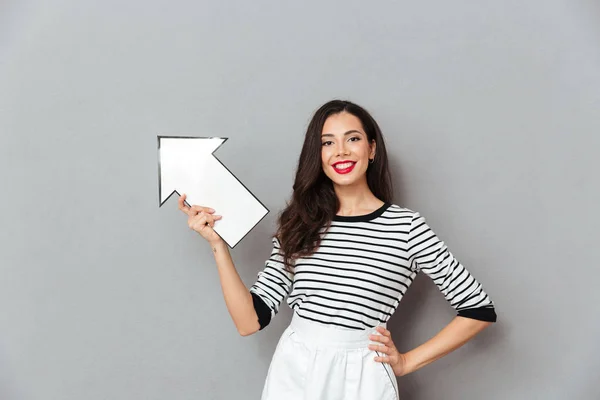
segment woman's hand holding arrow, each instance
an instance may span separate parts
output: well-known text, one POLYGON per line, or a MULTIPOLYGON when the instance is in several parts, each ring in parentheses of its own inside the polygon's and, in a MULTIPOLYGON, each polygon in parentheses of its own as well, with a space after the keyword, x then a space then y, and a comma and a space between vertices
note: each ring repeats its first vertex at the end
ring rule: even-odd
POLYGON ((214 230, 213 228, 216 221, 221 219, 222 215, 213 215, 215 210, 209 207, 205 207, 196 205, 192 205, 192 207, 188 207, 185 203, 186 194, 183 194, 178 201, 179 209, 188 215, 188 224, 189 228, 197 232, 212 245, 222 242, 223 240, 214 230))

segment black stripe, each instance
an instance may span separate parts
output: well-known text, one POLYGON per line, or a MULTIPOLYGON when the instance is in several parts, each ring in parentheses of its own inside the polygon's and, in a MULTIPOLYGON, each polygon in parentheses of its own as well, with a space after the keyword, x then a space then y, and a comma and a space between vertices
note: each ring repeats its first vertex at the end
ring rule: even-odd
MULTIPOLYGON (((297 279, 296 282, 312 282, 319 283, 327 285, 333 285, 353 288, 369 292, 376 294, 380 296, 388 298, 393 300, 397 300, 397 297, 382 293, 372 289, 368 289, 360 286, 344 283, 334 282, 330 282, 323 280, 304 278, 300 279, 297 279)), ((329 290, 324 287, 320 287, 321 290, 329 290)))
MULTIPOLYGON (((366 304, 353 301, 345 299, 337 299, 325 296, 318 294, 311 294, 309 298, 320 298, 325 299, 331 301, 335 301, 346 304, 352 304, 361 307, 369 309, 377 313, 381 313, 390 317, 392 316, 392 313, 384 311, 383 310, 368 306, 366 304)), ((295 302, 299 300, 304 302, 307 296, 304 294, 296 294, 290 296, 290 304, 295 302)), ((325 307, 325 305, 321 304, 320 305, 325 307)))
MULTIPOLYGON (((350 271, 365 274, 369 276, 375 276, 396 283, 403 285, 408 290, 408 285, 401 281, 396 280, 367 270, 360 270, 349 268, 344 268, 337 266, 324 265, 308 263, 302 262, 301 264, 297 264, 297 266, 308 266, 322 268, 327 268, 331 269, 335 271, 350 271)), ((300 271, 296 271, 296 274, 309 272, 314 273, 321 273, 318 271, 302 271, 298 270, 300 271)), ((412 281, 411 277, 400 274, 402 276, 411 282, 412 281)), ((373 268, 379 269, 381 268, 374 267, 373 268)), ((341 264, 346 264, 345 262, 341 264)))
POLYGON ((364 328, 337 323, 329 321, 325 321, 313 318, 303 315, 302 316, 303 312, 301 313, 300 314, 300 310, 296 309, 295 312, 300 316, 307 319, 324 324, 329 325, 335 325, 344 327, 352 329, 360 330, 364 328))
MULTIPOLYGON (((345 235, 353 237, 364 237, 370 239, 370 240, 375 239, 385 241, 385 240, 395 242, 407 242, 399 237, 397 238, 392 237, 392 238, 370 236, 368 235, 363 235, 352 232, 345 232, 339 231, 337 232, 328 232, 328 236, 337 235, 345 235)), ((404 251, 406 250, 402 248, 398 248, 398 250, 400 250, 404 251)))
MULTIPOLYGON (((349 251, 347 250, 361 251, 365 252, 369 254, 379 254, 393 258, 400 258, 406 261, 406 258, 402 257, 398 254, 394 254, 381 251, 378 251, 366 248, 366 249, 357 248, 352 246, 339 246, 325 245, 321 244, 319 248, 327 248, 344 250, 349 251)), ((344 256, 353 257, 362 257, 370 259, 379 260, 378 258, 367 257, 365 256, 361 256, 353 254, 339 254, 344 256)), ((337 253, 332 253, 335 254, 337 253)))
MULTIPOLYGON (((323 308, 351 313, 359 314, 373 320, 383 323, 385 320, 380 319, 366 313, 357 310, 353 310, 348 308, 337 307, 329 305, 324 305, 320 303, 314 301, 308 300, 296 299, 290 304, 291 306, 297 302, 302 300, 303 305, 308 304, 313 304, 323 308)), ((342 317, 342 316, 335 312, 335 317, 342 317)), ((331 314, 322 313, 320 314, 331 316, 331 314)), ((315 311, 312 307, 310 310, 315 311)), ((359 319, 354 321, 360 321, 359 319)))
MULTIPOLYGON (((326 242, 333 242, 350 243, 364 245, 374 246, 379 247, 383 247, 395 250, 396 251, 400 250, 403 251, 403 248, 394 246, 377 243, 372 243, 374 242, 367 243, 363 241, 358 241, 346 239, 336 239, 328 237, 324 237, 321 239, 321 243, 326 242)), ((399 255, 395 254, 396 258, 399 255)))
MULTIPOLYGON (((352 297, 356 297, 371 301, 375 303, 377 303, 387 307, 393 308, 395 307, 391 305, 379 300, 372 298, 374 297, 369 297, 361 295, 357 293, 351 292, 350 293, 342 291, 330 289, 326 289, 327 292, 329 292, 341 294, 346 295, 352 297)), ((316 288, 312 287, 300 286, 294 289, 303 290, 313 290, 316 288)))
MULTIPOLYGON (((401 293, 401 291, 396 288, 386 285, 380 282, 375 282, 371 280, 357 277, 347 276, 337 274, 320 272, 318 271, 297 271, 296 276, 303 274, 313 274, 321 276, 328 276, 352 280, 369 283, 392 291, 401 293)), ((401 282, 397 282, 399 283, 408 289, 407 285, 401 282)), ((296 281, 305 280, 305 279, 300 279, 296 281)))
MULTIPOLYGON (((391 261, 384 261, 376 258, 364 256, 356 255, 348 255, 333 253, 319 251, 319 255, 325 255, 339 257, 366 259, 366 260, 382 262, 390 265, 396 267, 406 268, 406 266, 402 264, 390 262, 391 261)), ((370 266, 388 271, 389 272, 396 273, 407 277, 399 272, 381 267, 374 266, 370 264, 363 264, 353 261, 351 262, 354 264, 358 264, 370 266)), ((344 260, 331 259, 331 262, 344 262, 344 260)))

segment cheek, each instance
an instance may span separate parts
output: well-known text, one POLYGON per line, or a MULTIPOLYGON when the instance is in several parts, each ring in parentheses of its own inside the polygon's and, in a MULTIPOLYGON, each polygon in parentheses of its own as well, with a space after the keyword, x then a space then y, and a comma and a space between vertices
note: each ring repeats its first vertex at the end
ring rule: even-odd
POLYGON ((323 151, 321 154, 321 159, 322 169, 325 170, 326 170, 327 166, 327 158, 325 153, 323 151))
POLYGON ((326 147, 322 147, 321 154, 321 159, 323 164, 328 164, 329 161, 331 156, 331 151, 326 147))
POLYGON ((321 157, 322 169, 326 175, 330 177, 331 179, 331 172, 329 164, 331 160, 332 155, 330 150, 325 147, 323 147, 321 153, 321 157))
POLYGON ((369 153, 370 151, 369 146, 364 143, 364 140, 362 144, 361 143, 360 153, 362 156, 367 158, 369 157, 369 153))

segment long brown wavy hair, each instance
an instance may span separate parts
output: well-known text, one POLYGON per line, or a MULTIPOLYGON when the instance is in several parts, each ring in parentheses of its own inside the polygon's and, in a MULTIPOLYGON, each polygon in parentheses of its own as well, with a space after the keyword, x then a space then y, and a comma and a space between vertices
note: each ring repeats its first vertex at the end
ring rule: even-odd
POLYGON ((332 115, 347 112, 357 117, 361 122, 369 143, 375 140, 376 146, 376 155, 373 163, 369 164, 366 174, 369 188, 376 197, 385 202, 391 202, 393 194, 392 184, 384 140, 379 126, 369 113, 362 107, 349 101, 339 100, 332 100, 321 106, 315 113, 308 126, 296 171, 292 197, 278 217, 278 227, 275 237, 280 241, 280 250, 286 270, 293 272, 293 263, 296 258, 312 255, 320 244, 321 237, 320 233, 323 228, 328 229, 340 205, 334 190, 332 182, 322 169, 321 148, 322 144, 321 139, 322 129, 327 118, 332 115))

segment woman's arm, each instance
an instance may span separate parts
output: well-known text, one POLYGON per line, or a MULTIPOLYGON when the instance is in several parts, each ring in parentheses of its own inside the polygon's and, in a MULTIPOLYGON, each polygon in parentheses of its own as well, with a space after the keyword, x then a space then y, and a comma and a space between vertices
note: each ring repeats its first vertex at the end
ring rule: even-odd
POLYGON ((254 284, 248 290, 242 281, 235 268, 225 241, 219 240, 212 241, 211 246, 218 268, 222 289, 227 307, 239 333, 243 336, 248 336, 266 327, 277 313, 282 302, 290 291, 292 286, 293 274, 283 269, 282 256, 278 239, 273 236, 272 240, 273 246, 270 257, 265 261, 265 267, 260 271, 254 284))
POLYGON ((211 243, 211 247, 217 266, 225 302, 229 312, 240 335, 247 336, 257 332, 260 328, 256 311, 254 307, 252 295, 241 279, 235 267, 226 243, 222 240, 215 243, 211 243))
POLYGON ((215 209, 196 205, 190 207, 185 203, 186 194, 182 194, 178 201, 178 208, 188 216, 188 226, 202 236, 210 245, 216 261, 226 305, 239 333, 244 337, 257 331, 259 327, 258 315, 253 304, 253 297, 242 281, 237 272, 226 244, 213 228, 215 223, 223 217, 215 214, 215 209))
POLYGON ((382 326, 376 328, 381 335, 371 335, 371 340, 381 342, 382 344, 369 346, 370 350, 375 350, 385 354, 381 356, 375 357, 375 361, 389 363, 392 367, 396 376, 404 376, 421 368, 459 348, 492 323, 490 322, 457 316, 435 336, 426 342, 412 350, 403 354, 398 352, 391 338, 390 332, 382 326))
POLYGON ((395 372, 400 376, 415 371, 447 354, 461 346, 497 319, 493 302, 484 290, 482 286, 454 256, 443 241, 439 239, 419 213, 415 212, 412 219, 408 237, 408 248, 410 267, 417 272, 422 272, 429 276, 458 314, 454 319, 435 336, 420 346, 404 354, 398 353, 391 341, 391 335, 386 335, 393 349, 390 363, 396 365, 395 372))

